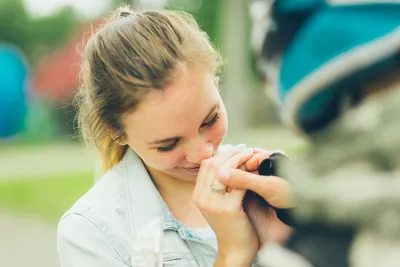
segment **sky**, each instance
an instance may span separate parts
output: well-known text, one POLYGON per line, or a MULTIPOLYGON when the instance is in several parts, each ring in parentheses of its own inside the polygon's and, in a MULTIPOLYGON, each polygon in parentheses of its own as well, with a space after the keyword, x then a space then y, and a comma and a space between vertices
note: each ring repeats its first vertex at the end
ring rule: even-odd
POLYGON ((70 5, 76 9, 81 15, 89 18, 94 17, 99 14, 103 11, 107 10, 110 6, 111 0, 24 0, 27 9, 32 15, 37 17, 49 15, 54 12, 56 12, 60 9, 65 6, 70 5))

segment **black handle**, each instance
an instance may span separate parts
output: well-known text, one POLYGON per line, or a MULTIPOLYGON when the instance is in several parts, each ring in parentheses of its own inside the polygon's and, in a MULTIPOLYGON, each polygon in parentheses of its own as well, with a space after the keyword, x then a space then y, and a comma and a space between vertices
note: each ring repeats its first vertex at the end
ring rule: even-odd
MULTIPOLYGON (((289 160, 287 156, 281 153, 272 153, 269 158, 264 160, 260 165, 258 171, 260 175, 267 176, 277 176, 278 172, 279 165, 284 161, 289 160)), ((274 209, 276 213, 278 218, 284 223, 290 226, 294 227, 295 225, 294 221, 291 217, 291 209, 285 209, 277 208, 271 205, 263 198, 256 193, 252 192, 256 195, 259 201, 259 205, 268 206, 274 209)))

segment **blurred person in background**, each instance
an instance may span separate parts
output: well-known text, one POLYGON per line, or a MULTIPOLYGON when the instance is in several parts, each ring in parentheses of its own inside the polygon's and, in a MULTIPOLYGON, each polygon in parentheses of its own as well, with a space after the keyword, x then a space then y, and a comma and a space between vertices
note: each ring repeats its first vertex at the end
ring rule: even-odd
POLYGON ((13 46, 6 44, 0 44, 0 82, 1 80, 0 91, 0 141, 5 141, 16 137, 24 130, 27 113, 27 95, 29 83, 28 65, 22 54, 13 46))
MULTIPOLYGON (((362 267, 377 266, 393 267, 399 264, 400 260, 400 145, 399 137, 400 133, 400 1, 324 0, 254 0, 252 4, 254 43, 263 76, 269 88, 273 88, 278 99, 284 123, 310 141, 310 150, 288 163, 282 164, 279 174, 290 182, 294 195, 295 208, 290 213, 296 229, 284 245, 291 250, 280 249, 270 243, 262 253, 261 260, 266 266, 362 267)), ((245 175, 234 175, 221 181, 232 187, 250 189, 267 198, 271 190, 271 180, 249 173, 245 175)))
MULTIPOLYGON (((218 70, 222 59, 192 17, 184 12, 164 11, 146 11, 136 12, 125 6, 115 12, 104 26, 90 38, 85 48, 82 66, 82 88, 76 99, 80 110, 79 124, 83 135, 88 142, 96 145, 102 157, 104 176, 62 216, 58 226, 58 250, 62 267, 86 266, 183 266, 257 266, 256 254, 259 247, 259 239, 245 211, 242 203, 246 190, 226 187, 218 181, 218 176, 228 176, 231 169, 240 168, 245 171, 256 172, 260 163, 270 155, 269 151, 248 149, 244 146, 221 146, 227 131, 227 114, 218 89, 218 70), (153 240, 142 238, 147 232, 153 240)), ((287 182, 277 177, 283 183, 287 182)))

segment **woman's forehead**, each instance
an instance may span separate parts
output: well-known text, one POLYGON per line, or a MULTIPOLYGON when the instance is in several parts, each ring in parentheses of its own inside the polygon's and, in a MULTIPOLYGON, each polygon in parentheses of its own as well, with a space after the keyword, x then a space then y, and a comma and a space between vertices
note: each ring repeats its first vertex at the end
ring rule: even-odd
POLYGON ((146 95, 139 105, 138 110, 143 109, 144 112, 156 114, 163 110, 163 114, 177 112, 178 114, 181 108, 185 111, 192 110, 196 107, 199 107, 203 105, 207 105, 207 102, 212 101, 216 95, 216 88, 214 76, 212 72, 209 72, 204 69, 199 68, 194 70, 183 70, 176 76, 176 80, 169 86, 161 90, 156 90, 152 91, 146 95))
POLYGON ((155 90, 148 93, 142 101, 135 112, 126 116, 123 120, 126 129, 128 132, 130 127, 147 131, 151 131, 158 135, 164 133, 174 132, 192 125, 200 123, 204 120, 210 109, 220 102, 220 97, 214 81, 214 74, 203 71, 191 72, 183 72, 172 85, 162 90, 155 90))

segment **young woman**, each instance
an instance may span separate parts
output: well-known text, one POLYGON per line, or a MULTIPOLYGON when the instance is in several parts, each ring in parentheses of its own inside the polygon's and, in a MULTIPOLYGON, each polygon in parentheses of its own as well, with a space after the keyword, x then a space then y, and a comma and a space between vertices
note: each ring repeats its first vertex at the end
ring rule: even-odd
POLYGON ((146 11, 135 13, 127 8, 120 8, 108 23, 89 40, 85 48, 82 69, 82 89, 79 95, 81 131, 87 140, 96 144, 102 156, 105 174, 88 193, 79 200, 61 219, 58 230, 58 248, 62 267, 100 266, 109 267, 136 266, 142 264, 132 256, 135 239, 149 223, 161 217, 163 222, 163 265, 168 266, 251 266, 256 264, 254 259, 259 246, 257 236, 243 208, 242 201, 246 191, 222 186, 216 176, 228 176, 231 169, 243 168, 247 171, 256 171, 260 161, 269 156, 268 152, 234 147, 220 147, 227 130, 227 115, 217 87, 220 57, 193 19, 183 12, 163 11, 146 11))

